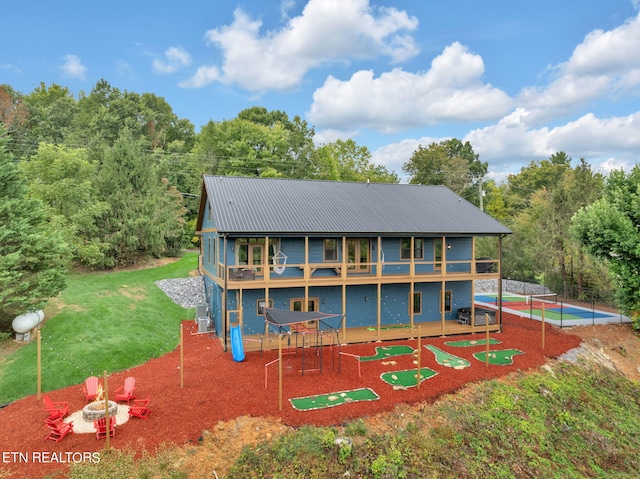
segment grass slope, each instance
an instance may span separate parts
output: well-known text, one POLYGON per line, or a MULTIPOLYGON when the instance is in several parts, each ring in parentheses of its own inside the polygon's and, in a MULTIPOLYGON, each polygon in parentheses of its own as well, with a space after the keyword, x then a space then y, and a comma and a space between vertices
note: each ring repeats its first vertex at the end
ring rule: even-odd
MULTIPOLYGON (((187 277, 197 266, 197 253, 187 253, 178 261, 155 268, 121 272, 73 274, 68 280, 68 286, 55 301, 60 307, 58 314, 46 320, 41 330, 42 372, 42 392, 82 383, 87 376, 123 370, 143 363, 149 359, 175 349, 179 341, 179 327, 181 319, 193 317, 195 312, 176 305, 154 283, 162 279, 187 277)), ((0 365, 0 403, 6 403, 37 392, 37 341, 32 341, 6 357, 0 365)))

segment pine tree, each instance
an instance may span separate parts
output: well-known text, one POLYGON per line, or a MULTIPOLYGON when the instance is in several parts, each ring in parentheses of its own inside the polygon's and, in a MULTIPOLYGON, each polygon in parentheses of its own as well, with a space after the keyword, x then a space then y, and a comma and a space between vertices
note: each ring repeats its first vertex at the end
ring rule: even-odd
POLYGON ((69 255, 69 249, 63 238, 52 225, 47 217, 45 208, 41 202, 28 196, 26 179, 22 175, 7 148, 7 137, 3 127, 0 123, 0 331, 10 331, 11 322, 15 316, 43 308, 47 301, 65 288, 66 271, 69 255))

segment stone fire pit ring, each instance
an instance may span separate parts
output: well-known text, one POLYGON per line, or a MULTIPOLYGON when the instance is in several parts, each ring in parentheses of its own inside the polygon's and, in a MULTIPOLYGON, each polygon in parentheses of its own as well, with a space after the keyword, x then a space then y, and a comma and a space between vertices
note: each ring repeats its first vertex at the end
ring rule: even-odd
MULTIPOLYGON (((105 417, 104 401, 95 401, 86 405, 82 410, 82 415, 84 420, 88 422, 92 422, 99 419, 105 417)), ((116 416, 118 408, 117 402, 113 401, 108 401, 109 406, 108 410, 111 417, 116 416)))

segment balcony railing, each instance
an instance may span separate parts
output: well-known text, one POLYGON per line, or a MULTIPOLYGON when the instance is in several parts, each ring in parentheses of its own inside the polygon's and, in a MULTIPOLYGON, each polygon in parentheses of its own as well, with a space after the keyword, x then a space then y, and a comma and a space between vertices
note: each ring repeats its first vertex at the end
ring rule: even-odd
MULTIPOLYGON (((311 263, 290 263, 286 265, 252 266, 227 266, 227 281, 238 282, 246 282, 265 281, 265 271, 267 271, 269 281, 290 280, 319 281, 331 279, 367 277, 398 278, 429 276, 441 276, 470 275, 474 270, 476 275, 497 274, 497 260, 489 258, 480 258, 475 260, 425 261, 416 261, 412 262, 402 261, 392 262, 350 263, 346 264, 335 262, 311 263)), ((225 267, 218 263, 218 273, 220 277, 224 278, 225 267)))

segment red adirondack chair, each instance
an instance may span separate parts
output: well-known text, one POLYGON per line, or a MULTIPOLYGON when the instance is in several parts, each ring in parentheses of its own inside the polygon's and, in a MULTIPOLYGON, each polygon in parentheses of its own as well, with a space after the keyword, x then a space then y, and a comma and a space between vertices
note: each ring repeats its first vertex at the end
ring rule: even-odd
POLYGON ((48 429, 49 429, 49 433, 45 440, 52 440, 56 442, 56 443, 60 441, 68 434, 73 432, 73 422, 64 422, 62 418, 60 417, 56 419, 45 419, 45 423, 48 429))
POLYGON ((135 378, 131 377, 127 377, 123 386, 121 386, 115 390, 116 401, 126 401, 127 405, 131 400, 137 398, 133 393, 135 386, 135 378))
POLYGON ((54 420, 52 419, 63 418, 68 415, 69 411, 68 406, 68 402, 55 402, 47 395, 43 395, 43 401, 45 408, 49 414, 49 419, 54 420))
POLYGON ((135 417, 143 419, 146 419, 151 412, 151 411, 148 407, 148 405, 150 398, 144 399, 135 399, 132 404, 129 408, 128 415, 129 413, 129 418, 135 417))
POLYGON ((83 391, 85 396, 86 402, 92 401, 96 399, 98 395, 99 382, 97 376, 90 376, 85 380, 85 384, 83 386, 83 391))
POLYGON ((106 437, 108 432, 110 437, 114 437, 115 435, 116 417, 110 415, 109 420, 109 425, 107 426, 106 416, 94 421, 94 426, 96 429, 96 439, 98 440, 106 437))

